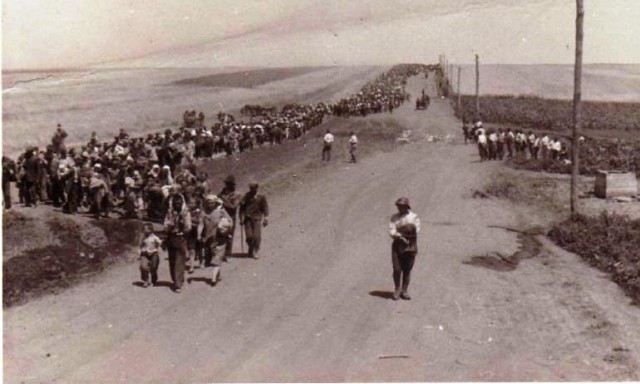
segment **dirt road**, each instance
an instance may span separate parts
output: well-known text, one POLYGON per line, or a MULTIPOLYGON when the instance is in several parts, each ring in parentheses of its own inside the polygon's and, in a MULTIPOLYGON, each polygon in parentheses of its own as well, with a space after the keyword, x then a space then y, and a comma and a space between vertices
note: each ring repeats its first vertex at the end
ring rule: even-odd
MULTIPOLYGON (((470 264, 471 257, 496 252, 509 256, 521 247, 516 233, 496 227, 527 228, 545 219, 523 215, 525 211, 496 200, 470 197, 501 165, 478 163, 475 148, 458 143, 428 142, 424 135, 459 135, 459 126, 446 101, 437 99, 431 82, 427 88, 433 99, 429 111, 415 111, 411 102, 393 112, 393 119, 412 131, 414 141, 391 152, 373 155, 354 165, 338 161, 296 176, 289 191, 269 197, 272 212, 260 260, 236 258, 224 266, 222 283, 213 289, 204 282, 205 273, 197 271, 191 284, 179 295, 164 287, 143 289, 133 285, 139 276, 134 264, 113 269, 96 281, 4 311, 4 373, 6 382, 179 383, 197 382, 420 381, 639 380, 640 312, 605 276, 583 264, 576 256, 559 251, 547 243, 539 253, 505 272, 470 264), (398 196, 408 196, 423 225, 411 289, 412 301, 391 301, 392 278, 387 222, 398 196)), ((423 79, 412 79, 408 90, 415 96, 425 84, 423 79)), ((160 275, 167 280, 167 262, 163 260, 160 275)), ((367 117, 371 119, 389 119, 389 115, 367 117)))

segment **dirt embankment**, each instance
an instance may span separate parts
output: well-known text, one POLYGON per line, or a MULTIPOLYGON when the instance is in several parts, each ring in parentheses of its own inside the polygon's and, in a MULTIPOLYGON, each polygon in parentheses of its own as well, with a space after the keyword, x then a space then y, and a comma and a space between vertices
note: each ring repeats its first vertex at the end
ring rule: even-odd
POLYGON ((98 274, 111 265, 122 260, 130 261, 132 257, 131 247, 137 245, 141 233, 142 223, 130 220, 108 220, 96 221, 83 217, 73 217, 59 213, 53 213, 53 208, 46 206, 41 206, 35 209, 28 208, 18 211, 6 212, 3 216, 3 240, 5 256, 14 255, 3 262, 3 306, 7 307, 24 302, 41 294, 57 294, 62 290, 98 274), (24 239, 31 228, 38 228, 38 233, 24 239))

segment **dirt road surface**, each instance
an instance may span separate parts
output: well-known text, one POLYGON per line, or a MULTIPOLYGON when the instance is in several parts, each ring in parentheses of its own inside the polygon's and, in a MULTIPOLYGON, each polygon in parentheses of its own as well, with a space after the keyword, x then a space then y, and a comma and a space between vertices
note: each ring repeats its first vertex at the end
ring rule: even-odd
MULTIPOLYGON (((411 102, 393 112, 393 119, 410 130, 413 141, 392 151, 371 155, 355 165, 337 161, 297 176, 287 191, 269 196, 272 215, 264 234, 262 259, 235 258, 224 266, 222 283, 213 288, 206 284, 207 272, 198 270, 180 295, 165 286, 143 289, 132 284, 139 279, 135 263, 110 269, 104 276, 54 296, 48 296, 4 311, 4 375, 6 383, 65 382, 117 383, 407 381, 639 380, 640 312, 607 277, 585 265, 577 256, 562 252, 543 240, 542 249, 503 272, 472 261, 472 257, 496 253, 511 255, 522 246, 517 233, 499 227, 526 229, 545 219, 495 199, 472 199, 472 191, 481 187, 501 165, 478 163, 475 148, 456 142, 428 142, 427 135, 459 137, 460 129, 446 100, 436 99, 434 85, 413 77, 408 88, 415 97, 425 85, 433 100, 428 111, 415 111, 411 102), (394 200, 406 195, 422 221, 418 254, 410 290, 412 301, 390 300, 393 287, 387 221, 395 209, 394 200)), ((161 261, 161 280, 168 280, 167 261, 161 261)))

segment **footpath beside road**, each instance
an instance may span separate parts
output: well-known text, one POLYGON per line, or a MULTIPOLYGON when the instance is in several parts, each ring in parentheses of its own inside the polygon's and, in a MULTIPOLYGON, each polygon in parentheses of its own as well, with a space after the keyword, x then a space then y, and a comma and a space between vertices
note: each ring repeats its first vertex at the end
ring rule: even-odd
MULTIPOLYGON (((224 265, 223 282, 213 289, 202 280, 207 275, 197 271, 191 284, 179 295, 163 288, 142 289, 131 284, 139 279, 135 264, 110 269, 103 277, 55 296, 44 297, 4 312, 4 373, 6 382, 125 382, 150 383, 306 381, 561 381, 638 380, 639 308, 632 306, 616 285, 572 255, 545 243, 540 251, 507 272, 472 264, 472 257, 496 253, 511 255, 522 246, 516 233, 503 228, 527 229, 532 220, 515 207, 501 200, 472 198, 472 190, 481 190, 502 165, 478 162, 475 147, 462 145, 460 123, 454 117, 447 100, 437 99, 433 80, 411 78, 408 87, 414 101, 424 87, 433 99, 428 111, 416 111, 413 101, 386 115, 370 116, 360 120, 399 124, 411 132, 412 141, 391 151, 370 155, 355 165, 337 161, 308 170, 277 195, 269 196, 272 215, 264 233, 263 256, 260 260, 236 259, 224 265), (418 254, 410 288, 413 300, 393 302, 388 218, 395 211, 394 200, 406 195, 422 221, 418 254), (453 141, 427 142, 427 135, 456 137, 453 141)), ((168 276, 166 260, 162 260, 161 276, 168 276)))

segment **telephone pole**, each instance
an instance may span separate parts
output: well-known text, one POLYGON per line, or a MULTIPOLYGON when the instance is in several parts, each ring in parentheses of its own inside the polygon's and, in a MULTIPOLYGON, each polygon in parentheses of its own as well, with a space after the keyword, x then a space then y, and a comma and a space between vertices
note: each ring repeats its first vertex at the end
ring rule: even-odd
POLYGON ((458 70, 457 91, 457 107, 458 111, 460 111, 461 105, 460 85, 461 72, 461 68, 462 67, 458 66, 458 70))
POLYGON ((478 54, 475 55, 476 73, 476 94, 475 98, 476 104, 476 121, 480 120, 480 111, 479 90, 479 78, 480 74, 479 69, 479 58, 478 54))
POLYGON ((576 0, 576 43, 575 56, 574 79, 573 123, 571 159, 572 163, 571 183, 570 192, 570 203, 571 215, 578 214, 578 206, 577 185, 579 174, 579 143, 581 127, 581 90, 582 68, 583 42, 583 30, 584 8, 583 0, 576 0))

